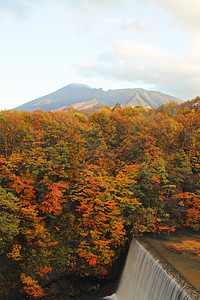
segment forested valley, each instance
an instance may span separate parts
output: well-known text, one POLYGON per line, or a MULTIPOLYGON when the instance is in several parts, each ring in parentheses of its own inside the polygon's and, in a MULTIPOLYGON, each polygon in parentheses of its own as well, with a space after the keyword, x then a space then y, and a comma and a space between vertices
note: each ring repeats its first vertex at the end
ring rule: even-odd
MULTIPOLYGON (((48 112, 38 111, 32 112, 4 111, 0 113, 0 258, 2 271, 4 265, 13 270, 13 284, 21 281, 21 292, 32 299, 45 297, 43 286, 50 280, 61 274, 71 274, 75 276, 95 276, 104 279, 118 259, 123 248, 133 235, 141 235, 147 232, 166 234, 174 233, 177 228, 190 228, 198 232, 200 227, 200 97, 193 100, 182 104, 170 103, 157 109, 146 110, 140 107, 130 107, 120 108, 118 104, 113 108, 106 107, 93 112, 81 112, 71 109, 64 111, 48 112)), ((8 288, 5 282, 0 284, 3 290, 8 288)))

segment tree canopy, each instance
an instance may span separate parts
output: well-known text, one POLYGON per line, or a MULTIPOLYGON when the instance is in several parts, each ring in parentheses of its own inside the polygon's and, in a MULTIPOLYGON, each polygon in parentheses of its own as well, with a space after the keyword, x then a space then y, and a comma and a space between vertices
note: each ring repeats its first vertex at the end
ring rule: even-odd
POLYGON ((66 272, 83 276, 95 275, 101 277, 105 276, 119 256, 122 248, 131 236, 151 232, 163 234, 173 232, 180 227, 188 227, 199 231, 200 224, 200 114, 197 102, 193 100, 194 105, 179 105, 171 103, 156 109, 147 111, 141 108, 127 107, 123 109, 117 105, 112 109, 106 107, 88 115, 74 110, 51 112, 36 111, 32 113, 3 111, 0 114, 0 255, 14 261, 18 265, 19 277, 23 285, 23 292, 34 298, 43 297, 42 283, 54 272, 62 273, 66 272))

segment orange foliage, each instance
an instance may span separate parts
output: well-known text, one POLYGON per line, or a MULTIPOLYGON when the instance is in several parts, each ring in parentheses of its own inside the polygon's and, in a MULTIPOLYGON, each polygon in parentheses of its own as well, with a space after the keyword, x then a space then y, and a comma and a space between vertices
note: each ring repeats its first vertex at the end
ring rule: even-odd
POLYGON ((45 294, 42 288, 38 285, 38 281, 34 280, 29 276, 26 276, 23 272, 20 277, 23 284, 24 285, 23 290, 25 292, 30 296, 32 296, 36 298, 41 298, 45 296, 45 294))
POLYGON ((200 240, 184 240, 179 243, 169 243, 168 246, 169 249, 178 253, 183 254, 190 254, 200 256, 200 240))
POLYGON ((90 259, 89 264, 89 265, 94 266, 97 264, 96 258, 94 257, 90 259))
POLYGON ((12 248, 12 251, 11 252, 7 254, 7 256, 17 261, 22 260, 22 256, 20 252, 20 251, 22 247, 20 244, 14 244, 12 248))
POLYGON ((151 180, 152 180, 157 183, 160 184, 160 179, 155 176, 152 176, 151 180))
POLYGON ((38 269, 40 270, 35 273, 37 274, 41 277, 43 278, 47 275, 44 275, 52 271, 52 267, 41 267, 38 269))
POLYGON ((8 258, 15 260, 23 271, 21 278, 24 288, 29 297, 43 297, 44 293, 36 280, 38 275, 45 278, 53 270, 68 270, 80 275, 98 275, 105 276, 118 256, 125 242, 134 234, 140 234, 144 232, 169 233, 174 231, 177 226, 187 226, 199 231, 200 225, 200 160, 200 117, 199 110, 191 106, 171 104, 148 112, 141 108, 103 108, 87 117, 73 109, 57 112, 0 112, 0 185, 8 194, 0 198, 0 216, 2 220, 0 230, 1 249, 8 258))
POLYGON ((62 208, 61 203, 63 202, 62 199, 62 191, 59 189, 63 186, 58 183, 52 184, 47 183, 47 189, 50 190, 50 193, 46 194, 45 199, 47 200, 42 203, 42 205, 41 210, 45 213, 49 213, 53 212, 56 215, 58 215, 62 213, 62 208))

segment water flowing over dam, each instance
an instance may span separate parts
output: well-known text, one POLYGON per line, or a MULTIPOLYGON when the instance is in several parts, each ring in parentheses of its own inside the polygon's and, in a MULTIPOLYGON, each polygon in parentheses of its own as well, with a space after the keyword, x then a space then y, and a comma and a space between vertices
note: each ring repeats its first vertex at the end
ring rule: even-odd
POLYGON ((130 247, 128 254, 123 272, 116 293, 110 296, 104 298, 104 299, 121 300, 188 300, 192 300, 186 293, 175 281, 159 264, 138 241, 133 238, 130 247))

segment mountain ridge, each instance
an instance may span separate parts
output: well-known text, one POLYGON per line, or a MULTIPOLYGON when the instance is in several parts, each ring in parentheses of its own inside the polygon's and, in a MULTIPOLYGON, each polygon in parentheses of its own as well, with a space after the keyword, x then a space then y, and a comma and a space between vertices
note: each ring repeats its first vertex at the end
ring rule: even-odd
POLYGON ((78 110, 91 109, 93 106, 98 105, 101 107, 108 106, 113 107, 118 102, 124 107, 128 105, 133 107, 137 106, 141 106, 145 108, 156 108, 162 105, 171 102, 183 103, 181 99, 165 94, 161 92, 148 90, 141 88, 110 89, 105 91, 101 88, 93 88, 87 85, 80 83, 74 82, 51 93, 46 95, 27 102, 13 109, 19 111, 23 110, 31 112, 35 110, 52 111, 61 110, 65 110, 70 107, 74 107, 78 110))

